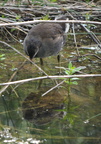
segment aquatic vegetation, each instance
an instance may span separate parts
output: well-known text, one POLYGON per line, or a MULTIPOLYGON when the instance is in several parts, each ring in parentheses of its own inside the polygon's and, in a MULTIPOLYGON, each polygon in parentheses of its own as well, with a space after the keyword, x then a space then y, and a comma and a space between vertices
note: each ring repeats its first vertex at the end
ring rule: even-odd
MULTIPOLYGON (((72 126, 73 122, 74 124, 75 118, 77 118, 77 115, 74 113, 75 111, 79 106, 77 105, 78 106, 74 106, 72 103, 70 91, 71 91, 71 87, 72 85, 76 85, 79 83, 76 81, 80 79, 78 78, 61 78, 65 80, 64 82, 67 84, 66 87, 63 87, 67 89, 67 93, 66 97, 64 101, 64 108, 62 110, 58 110, 64 112, 64 116, 63 119, 64 120, 70 121, 69 122, 72 126)), ((83 67, 77 67, 73 66, 71 62, 70 61, 67 68, 63 67, 60 68, 63 69, 66 75, 71 75, 75 74, 75 73, 80 71, 82 68, 83 67)))

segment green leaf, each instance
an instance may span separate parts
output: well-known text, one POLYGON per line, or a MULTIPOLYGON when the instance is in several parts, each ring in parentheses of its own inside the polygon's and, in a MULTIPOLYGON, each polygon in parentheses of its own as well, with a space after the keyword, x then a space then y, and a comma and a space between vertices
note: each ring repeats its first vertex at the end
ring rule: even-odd
POLYGON ((0 58, 1 61, 5 59, 3 56, 2 58, 0 58))
POLYGON ((71 80, 79 80, 81 78, 71 78, 71 80))
POLYGON ((68 76, 70 73, 67 69, 65 72, 68 76))
POLYGON ((73 81, 72 84, 77 85, 78 85, 78 82, 77 81, 73 81))
POLYGON ((16 20, 18 20, 22 17, 20 15, 16 15, 16 20))
POLYGON ((1 54, 0 57, 0 58, 5 56, 5 54, 1 54))
POLYGON ((75 72, 77 72, 81 70, 83 68, 77 67, 79 68, 75 68, 75 72))
POLYGON ((73 106, 69 109, 72 111, 73 111, 79 107, 81 106, 79 105, 75 106, 73 106))
POLYGON ((69 84, 67 85, 72 85, 74 83, 71 81, 67 81, 69 80, 65 81, 65 83, 69 84))
POLYGON ((47 15, 43 16, 41 20, 50 20, 48 13, 47 15))
POLYGON ((2 18, 5 18, 5 15, 2 15, 2 18))
POLYGON ((15 28, 12 28, 11 31, 12 32, 16 30, 15 28))
POLYGON ((0 60, 3 61, 5 58, 5 54, 1 54, 0 56, 0 60))
POLYGON ((68 68, 72 68, 72 63, 70 62, 69 61, 68 68))

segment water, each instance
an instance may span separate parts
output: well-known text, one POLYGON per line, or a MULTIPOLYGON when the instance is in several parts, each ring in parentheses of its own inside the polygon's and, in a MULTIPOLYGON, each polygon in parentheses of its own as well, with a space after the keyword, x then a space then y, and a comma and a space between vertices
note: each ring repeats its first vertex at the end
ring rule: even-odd
MULTIPOLYGON (((42 97, 44 93, 56 85, 56 81, 49 79, 33 81, 9 86, 1 95, 0 100, 0 138, 1 144, 6 143, 10 143, 14 144, 18 143, 25 144, 35 143, 54 144, 101 144, 101 77, 96 77, 90 78, 81 78, 77 81, 79 85, 70 85, 70 93, 71 102, 68 99, 68 86, 65 82, 59 87, 53 90, 46 95, 42 97), (67 111, 61 111, 68 106, 67 111), (68 101, 64 104, 66 98, 68 101)), ((45 75, 33 65, 27 62, 18 70, 18 69, 24 61, 25 59, 21 56, 12 50, 2 46, 0 53, 5 53, 6 59, 2 61, 2 67, 0 64, 0 81, 1 83, 9 81, 10 77, 14 81, 23 79, 39 77, 45 75)), ((76 61, 76 50, 73 46, 70 40, 70 42, 61 53, 61 66, 67 68, 69 60, 73 60, 73 65, 76 67, 82 66, 85 69, 81 69, 83 73, 101 73, 101 64, 99 59, 93 56, 86 56, 76 61)), ((49 75, 59 75, 60 70, 55 66, 59 67, 55 56, 47 58, 44 59, 44 66, 41 68, 49 75)), ((80 54, 93 54, 99 55, 96 49, 86 49, 82 48, 84 49, 79 49, 80 54)), ((12 44, 17 48, 23 53, 23 47, 16 44, 12 44)), ((40 65, 39 59, 35 59, 35 62, 39 67, 40 65)), ((64 75, 64 71, 65 70, 61 69, 61 74, 64 75)), ((58 83, 62 81, 61 79, 57 81, 58 83)), ((1 89, 5 87, 0 86, 1 89)), ((84 46, 88 48, 88 45, 84 46)))

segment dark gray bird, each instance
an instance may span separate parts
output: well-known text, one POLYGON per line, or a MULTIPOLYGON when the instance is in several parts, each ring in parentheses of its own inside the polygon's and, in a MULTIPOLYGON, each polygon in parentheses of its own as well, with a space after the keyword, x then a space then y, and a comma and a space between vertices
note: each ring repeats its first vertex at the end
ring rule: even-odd
MULTIPOLYGON (((42 58, 47 57, 54 55, 57 55, 62 49, 64 45, 65 41, 65 33, 67 33, 69 29, 69 24, 61 23, 41 23, 39 24, 38 24, 30 29, 27 35, 24 40, 24 44, 23 42, 25 52, 29 57, 32 61, 32 58, 40 58, 41 62, 42 65, 43 63, 42 58)), ((67 19, 66 17, 62 17, 57 20, 63 20, 67 19)), ((58 59, 59 61, 59 56, 58 59)))

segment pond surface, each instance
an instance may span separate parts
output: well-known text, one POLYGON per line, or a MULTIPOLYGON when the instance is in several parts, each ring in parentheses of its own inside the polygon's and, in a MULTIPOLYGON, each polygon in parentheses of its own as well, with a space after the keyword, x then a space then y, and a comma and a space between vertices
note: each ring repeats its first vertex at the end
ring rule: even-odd
MULTIPOLYGON (((64 83, 55 89, 51 91, 44 96, 42 94, 54 87, 58 83, 60 83, 63 79, 54 80, 50 79, 40 80, 23 83, 11 85, 1 94, 0 101, 0 143, 2 144, 6 143, 13 144, 35 144, 39 143, 48 144, 101 144, 101 77, 90 77, 88 78, 81 78, 77 80, 78 84, 68 86, 69 83, 64 83), (70 93, 67 91, 69 86, 70 90, 70 93), (68 95, 69 95, 71 100, 69 100, 68 95)), ((2 65, 0 65, 0 83, 7 82, 11 79, 11 81, 21 80, 23 79, 39 77, 44 75, 41 71, 32 64, 28 62, 21 64, 26 60, 11 49, 1 45, 0 54, 4 53, 6 59, 2 61, 2 65)), ((88 73, 91 74, 97 74, 101 73, 101 60, 91 55, 92 54, 100 55, 99 49, 98 51, 95 45, 88 39, 90 45, 84 43, 87 39, 82 40, 84 45, 78 49, 81 55, 90 54, 81 58, 77 59, 76 49, 74 46, 72 37, 68 37, 69 44, 66 45, 63 51, 61 51, 61 67, 67 68, 70 60, 72 61, 73 66, 84 68, 80 71, 84 74, 88 73)), ((63 68, 60 73, 59 65, 55 56, 44 59, 44 66, 40 67, 49 75, 65 75, 63 68)), ((12 44, 23 53, 23 49, 22 46, 15 43, 12 44)), ((39 66, 40 66, 39 58, 33 61, 39 66)), ((4 86, 0 86, 1 90, 5 87, 4 86)), ((81 41, 78 42, 81 43, 81 41)))

